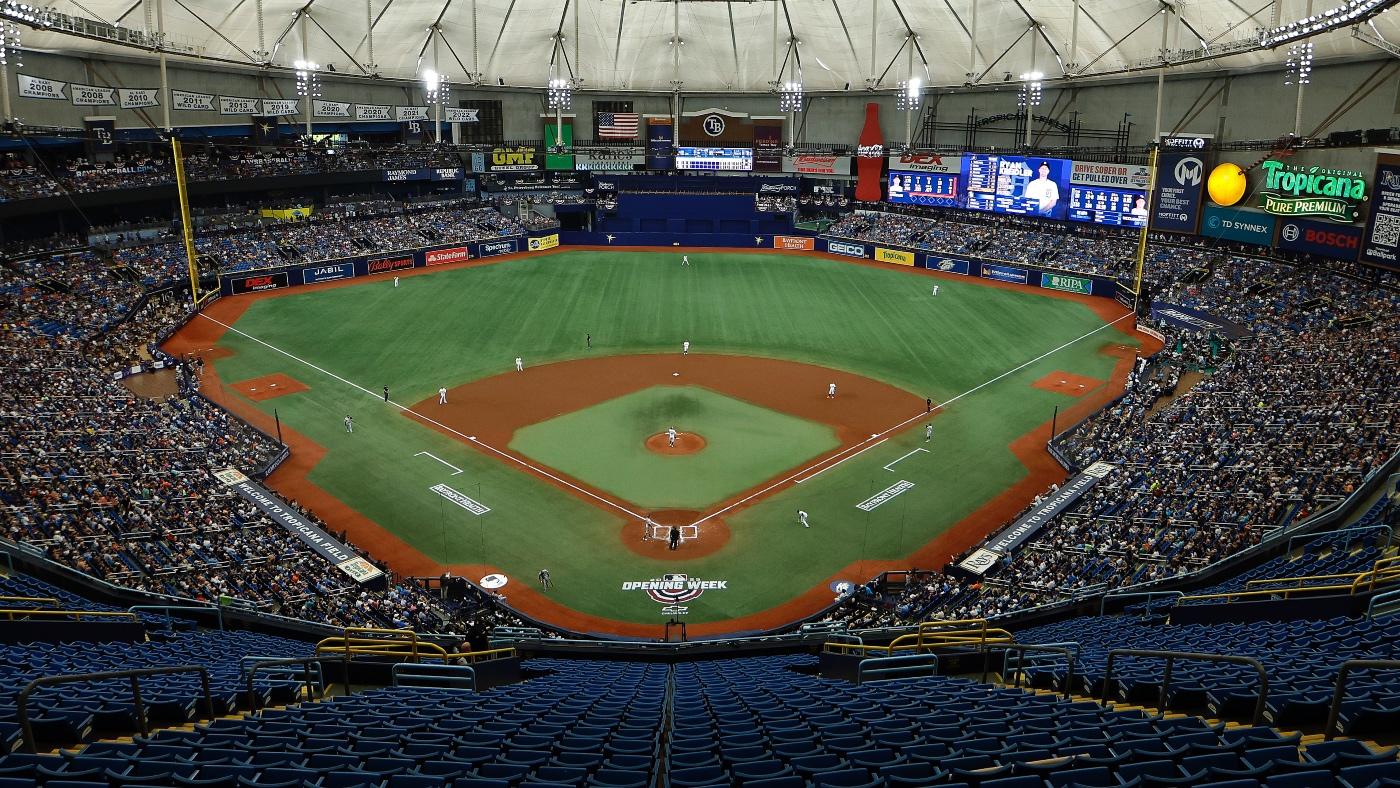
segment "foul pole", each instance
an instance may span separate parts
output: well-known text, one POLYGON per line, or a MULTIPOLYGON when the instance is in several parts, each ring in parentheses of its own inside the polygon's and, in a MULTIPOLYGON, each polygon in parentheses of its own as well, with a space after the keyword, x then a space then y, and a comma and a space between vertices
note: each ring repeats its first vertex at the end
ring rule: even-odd
POLYGON ((1152 213, 1158 169, 1159 146, 1153 146, 1150 156, 1150 173, 1147 197, 1148 215, 1140 232, 1137 253, 1133 300, 1133 309, 1135 316, 1138 312, 1139 302, 1142 291, 1148 243, 1148 236, 1152 213))
POLYGON ((180 140, 172 136, 171 142, 177 186, 183 244, 185 250, 193 305, 197 306, 201 300, 198 287, 198 274, 196 262, 196 251, 189 207, 187 185, 180 140))

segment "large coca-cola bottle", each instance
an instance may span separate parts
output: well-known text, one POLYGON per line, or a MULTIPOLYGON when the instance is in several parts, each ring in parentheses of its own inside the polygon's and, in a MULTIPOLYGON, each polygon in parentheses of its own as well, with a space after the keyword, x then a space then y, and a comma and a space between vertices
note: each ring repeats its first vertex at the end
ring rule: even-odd
POLYGON ((877 202, 882 198, 882 178, 885 153, 879 119, 879 104, 872 102, 866 104, 866 116, 864 125, 858 141, 857 158, 858 181, 855 196, 858 201, 877 202))

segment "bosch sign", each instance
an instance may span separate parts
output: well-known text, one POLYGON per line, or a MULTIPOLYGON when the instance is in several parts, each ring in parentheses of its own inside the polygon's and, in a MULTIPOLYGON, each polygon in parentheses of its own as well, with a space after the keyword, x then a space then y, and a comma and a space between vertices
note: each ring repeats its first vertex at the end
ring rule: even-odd
POLYGON ((1279 230, 1277 246, 1281 250, 1309 253, 1338 259, 1355 260, 1362 241, 1361 228, 1342 227, 1329 223, 1300 220, 1285 220, 1279 230))

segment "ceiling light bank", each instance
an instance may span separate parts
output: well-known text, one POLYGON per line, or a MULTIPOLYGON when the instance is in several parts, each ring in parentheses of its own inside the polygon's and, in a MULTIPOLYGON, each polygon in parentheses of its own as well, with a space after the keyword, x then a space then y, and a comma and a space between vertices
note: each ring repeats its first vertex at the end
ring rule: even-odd
POLYGON ((1309 16, 1269 30, 1261 30, 1259 36, 1259 45, 1271 47, 1296 39, 1308 37, 1335 28, 1361 21, 1381 11, 1390 4, 1392 0, 1347 0, 1347 2, 1319 14, 1309 16))
POLYGON ((1355 221, 1359 215, 1358 204, 1366 200, 1366 183, 1361 172, 1315 167, 1290 166, 1275 160, 1266 160, 1260 165, 1265 174, 1265 180, 1260 195, 1260 207, 1268 213, 1284 216, 1321 216, 1333 221, 1348 223, 1355 221))

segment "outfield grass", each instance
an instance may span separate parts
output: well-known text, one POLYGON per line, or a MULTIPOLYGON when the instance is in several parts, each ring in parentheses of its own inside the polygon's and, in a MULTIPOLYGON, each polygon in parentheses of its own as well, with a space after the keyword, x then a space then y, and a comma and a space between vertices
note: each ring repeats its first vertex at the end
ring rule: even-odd
POLYGON ((740 401, 696 386, 656 386, 519 429, 509 447, 631 503, 650 509, 703 509, 840 445, 831 428, 740 401), (646 439, 670 426, 700 435, 708 442, 703 451, 690 455, 666 456, 642 449, 646 439))
POLYGON ((494 564, 520 583, 547 565, 556 583, 554 598, 583 612, 627 621, 660 622, 658 605, 638 592, 621 592, 621 583, 677 571, 729 581, 729 591, 708 593, 691 604, 691 621, 721 620, 763 610, 794 597, 854 561, 905 556, 1026 474, 1007 446, 1073 399, 1029 385, 1055 369, 1106 380, 1114 364, 1099 348, 1136 341, 1110 327, 960 399, 936 419, 937 440, 925 446, 919 427, 799 486, 726 518, 733 536, 725 548, 705 558, 680 563, 641 558, 619 545, 620 518, 398 414, 379 400, 379 387, 389 384, 394 400, 408 404, 450 387, 509 370, 516 355, 532 365, 599 354, 674 352, 688 338, 694 352, 766 356, 841 368, 944 402, 1104 325, 1089 307, 1030 291, 943 278, 939 297, 930 297, 930 280, 907 272, 792 255, 691 252, 692 267, 680 268, 678 254, 576 251, 404 278, 396 289, 387 278, 339 288, 305 290, 254 303, 235 328, 326 370, 318 371, 232 331, 219 343, 235 353, 215 364, 228 383, 282 371, 308 384, 312 390, 256 404, 328 449, 310 479, 439 562, 494 564), (456 510, 427 488, 448 482, 493 508, 481 518, 456 510), (868 514, 854 505, 902 478, 916 487, 868 514), (794 526, 796 508, 812 512, 812 530, 794 526), (356 433, 346 436, 340 421, 347 412, 356 416, 356 433), (426 451, 465 471, 461 475, 416 453, 426 451), (914 448, 928 448, 885 470, 884 466, 914 448), (584 333, 592 333, 593 350, 584 348, 584 333))

